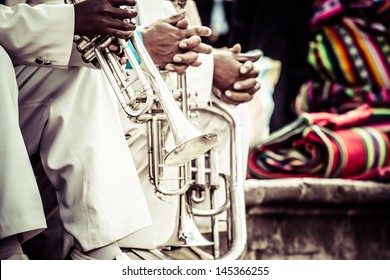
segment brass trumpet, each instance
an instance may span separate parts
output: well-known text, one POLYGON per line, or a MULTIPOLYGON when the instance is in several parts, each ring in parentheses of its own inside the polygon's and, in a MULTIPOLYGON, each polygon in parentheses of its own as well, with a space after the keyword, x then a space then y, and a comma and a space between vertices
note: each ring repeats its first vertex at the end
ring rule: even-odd
MULTIPOLYGON (((207 151, 216 144, 218 138, 216 133, 211 132, 205 133, 201 132, 194 127, 183 114, 177 105, 169 90, 147 51, 145 47, 138 36, 134 34, 129 39, 141 60, 141 64, 139 64, 136 57, 133 53, 125 40, 116 38, 111 36, 96 36, 92 38, 84 36, 74 36, 74 40, 82 54, 82 58, 87 62, 93 63, 94 66, 103 70, 115 93, 122 107, 131 119, 139 121, 145 121, 149 118, 147 114, 156 103, 162 108, 170 128, 174 136, 176 146, 169 152, 165 155, 164 164, 171 166, 183 164, 199 156, 207 151), (117 56, 110 51, 108 47, 112 42, 117 42, 123 50, 123 53, 136 73, 134 78, 120 63, 117 56), (135 82, 140 82, 143 89, 139 92, 135 92, 132 87, 135 82)), ((72 4, 76 2, 73 0, 65 0, 65 3, 72 4)))

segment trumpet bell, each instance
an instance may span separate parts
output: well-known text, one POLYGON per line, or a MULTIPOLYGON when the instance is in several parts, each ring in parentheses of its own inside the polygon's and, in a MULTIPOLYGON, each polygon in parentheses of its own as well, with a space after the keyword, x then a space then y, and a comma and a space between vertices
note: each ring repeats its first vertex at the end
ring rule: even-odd
POLYGON ((176 247, 204 246, 209 246, 214 244, 214 243, 206 239, 200 232, 196 224, 195 223, 193 215, 191 211, 192 207, 190 206, 191 200, 187 193, 179 196, 179 210, 177 218, 177 223, 175 232, 170 239, 163 246, 176 247))
POLYGON ((211 132, 206 133, 201 133, 197 136, 183 140, 178 143, 176 143, 176 147, 172 150, 165 156, 164 161, 165 165, 170 166, 176 166, 186 162, 188 162, 198 157, 214 147, 218 139, 218 134, 211 132))

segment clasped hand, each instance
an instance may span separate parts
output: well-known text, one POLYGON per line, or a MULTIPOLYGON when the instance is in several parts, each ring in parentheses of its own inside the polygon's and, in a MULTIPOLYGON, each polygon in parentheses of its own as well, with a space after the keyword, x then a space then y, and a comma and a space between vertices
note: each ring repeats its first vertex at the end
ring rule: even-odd
POLYGON ((200 26, 189 27, 189 23, 185 18, 185 10, 180 10, 179 12, 166 19, 160 20, 144 28, 141 32, 145 46, 154 62, 158 65, 164 67, 168 70, 182 75, 189 66, 193 66, 198 67, 201 63, 197 54, 201 53, 210 54, 212 51, 212 47, 201 42, 201 37, 210 35, 211 31, 208 27, 200 26))
POLYGON ((250 53, 241 53, 241 46, 238 43, 229 49, 225 48, 214 51, 214 66, 213 89, 214 94, 225 103, 235 105, 252 100, 254 95, 260 88, 260 84, 257 78, 259 74, 259 70, 253 63, 261 57, 262 53, 258 51, 250 53))
POLYGON ((75 21, 74 34, 85 36, 96 36, 94 35, 113 36, 122 39, 128 39, 136 28, 136 26, 130 19, 136 17, 137 13, 134 9, 129 9, 120 8, 124 6, 132 7, 136 5, 136 0, 101 0, 97 1, 91 0, 84 0, 74 4, 75 14, 75 21))

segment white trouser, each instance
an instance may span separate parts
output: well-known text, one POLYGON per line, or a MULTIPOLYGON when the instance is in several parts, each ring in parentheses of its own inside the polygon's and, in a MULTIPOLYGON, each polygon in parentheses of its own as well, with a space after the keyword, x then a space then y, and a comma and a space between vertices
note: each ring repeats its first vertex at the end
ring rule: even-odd
POLYGON ((150 224, 150 217, 133 162, 126 143, 116 109, 112 103, 102 71, 85 68, 56 69, 52 68, 19 66, 15 69, 19 93, 19 107, 18 103, 18 93, 14 78, 13 68, 6 67, 10 62, 5 52, 1 52, 0 113, 1 120, 0 127, 1 134, 0 147, 1 160, 0 187, 0 239, 13 234, 42 230, 46 226, 40 198, 31 168, 28 156, 39 152, 44 169, 51 183, 56 188, 61 220, 66 231, 76 238, 84 251, 103 246, 126 236, 150 224))

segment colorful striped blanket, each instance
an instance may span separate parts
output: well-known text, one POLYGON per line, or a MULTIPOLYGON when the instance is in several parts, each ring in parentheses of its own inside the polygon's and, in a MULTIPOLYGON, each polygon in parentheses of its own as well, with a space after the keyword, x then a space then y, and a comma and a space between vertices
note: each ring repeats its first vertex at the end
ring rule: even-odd
POLYGON ((267 140, 250 152, 248 164, 249 178, 268 179, 272 178, 299 177, 332 178, 367 179, 385 181, 390 180, 390 152, 389 147, 390 139, 385 131, 388 131, 388 122, 381 123, 377 120, 389 118, 390 110, 376 110, 367 105, 363 105, 357 109, 344 114, 322 113, 307 113, 303 114, 290 124, 271 134, 267 140))
POLYGON ((326 0, 317 2, 316 11, 312 21, 312 33, 309 45, 308 61, 312 78, 302 86, 295 104, 297 113, 324 111, 338 113, 346 112, 365 103, 369 104, 373 107, 390 107, 390 0, 326 0))
POLYGON ((312 19, 312 33, 310 39, 308 61, 311 77, 301 88, 295 102, 295 107, 298 118, 287 126, 271 134, 269 138, 249 152, 248 176, 254 178, 310 177, 365 179, 390 181, 389 145, 390 125, 390 0, 317 0, 315 13, 312 19))

